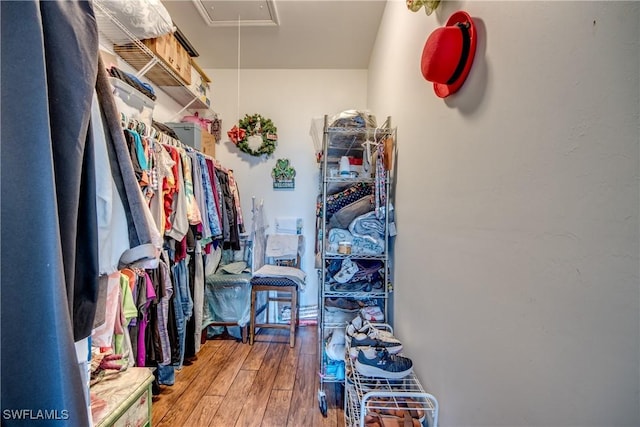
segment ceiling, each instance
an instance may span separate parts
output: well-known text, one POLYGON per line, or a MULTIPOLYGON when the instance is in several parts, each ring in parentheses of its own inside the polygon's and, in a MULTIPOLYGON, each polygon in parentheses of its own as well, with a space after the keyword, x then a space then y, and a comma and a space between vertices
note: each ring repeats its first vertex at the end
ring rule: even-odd
POLYGON ((199 54, 196 61, 201 68, 302 69, 366 69, 386 2, 386 0, 240 0, 230 1, 208 0, 162 0, 176 25, 199 54), (220 21, 207 23, 200 11, 206 11, 205 15, 209 21, 220 21))

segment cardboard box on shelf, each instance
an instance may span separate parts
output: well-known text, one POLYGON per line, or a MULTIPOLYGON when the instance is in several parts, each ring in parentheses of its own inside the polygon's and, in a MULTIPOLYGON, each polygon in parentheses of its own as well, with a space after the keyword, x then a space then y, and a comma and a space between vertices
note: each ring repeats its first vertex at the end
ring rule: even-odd
POLYGON ((202 152, 205 154, 215 158, 215 143, 216 141, 214 136, 206 131, 202 131, 202 152))

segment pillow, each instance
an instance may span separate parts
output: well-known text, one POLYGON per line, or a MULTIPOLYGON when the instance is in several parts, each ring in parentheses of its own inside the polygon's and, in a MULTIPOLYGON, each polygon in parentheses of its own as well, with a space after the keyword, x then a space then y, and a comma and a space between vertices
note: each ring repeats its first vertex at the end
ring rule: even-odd
MULTIPOLYGON (((327 219, 330 219, 332 215, 344 207, 366 196, 373 194, 374 190, 372 184, 361 182, 355 184, 348 188, 338 193, 326 197, 327 219)), ((319 198, 317 205, 316 213, 319 218, 322 214, 322 200, 319 198)))
POLYGON ((353 220, 357 217, 371 211, 375 208, 374 200, 373 196, 369 195, 361 198, 350 204, 345 206, 339 210, 330 218, 329 225, 332 228, 336 228, 347 229, 353 220))
MULTIPOLYGON (((159 37, 174 31, 171 16, 163 4, 158 0, 102 0, 100 3, 121 23, 138 39, 146 39, 159 37)), ((127 39, 111 41, 118 43, 131 41, 127 39)), ((98 23, 100 29, 100 14, 97 14, 98 23)))

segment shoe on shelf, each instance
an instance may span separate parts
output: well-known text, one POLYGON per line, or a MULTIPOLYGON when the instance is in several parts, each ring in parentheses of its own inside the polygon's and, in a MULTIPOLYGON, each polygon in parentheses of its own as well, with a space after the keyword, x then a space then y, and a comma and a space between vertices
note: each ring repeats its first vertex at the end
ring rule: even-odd
POLYGON ((328 311, 337 311, 335 310, 350 312, 356 312, 360 310, 361 306, 356 300, 347 298, 337 297, 334 298, 330 297, 325 299, 325 309, 328 311))
POLYGON ((332 284, 330 288, 332 292, 367 292, 371 291, 372 287, 372 283, 365 281, 360 281, 356 282, 352 282, 332 284))
POLYGON ((406 412, 403 417, 394 416, 390 415, 383 415, 376 413, 372 414, 367 414, 365 417, 365 427, 421 427, 422 423, 418 419, 413 418, 406 412))
POLYGON ((355 364, 356 369, 362 376, 372 377, 376 377, 388 379, 401 379, 412 373, 412 360, 402 356, 390 354, 386 349, 367 347, 360 347, 355 364))
POLYGON ((403 418, 406 412, 413 418, 417 419, 422 422, 425 418, 425 412, 423 408, 426 403, 418 401, 416 398, 401 396, 396 396, 390 397, 382 396, 380 397, 373 397, 368 400, 366 405, 367 413, 372 414, 377 413, 383 415, 397 416, 403 418))
POLYGON ((384 322, 384 315, 380 307, 376 305, 372 306, 367 306, 363 307, 360 311, 360 316, 365 320, 376 322, 384 322))
POLYGON ((343 260, 341 269, 332 278, 339 283, 345 283, 352 279, 353 277, 359 270, 358 265, 348 258, 343 260))
POLYGON ((392 354, 398 354, 403 348, 401 341, 399 340, 389 332, 377 328, 368 321, 359 316, 351 321, 346 330, 346 334, 350 337, 350 347, 370 347, 383 348, 392 354))
POLYGON ((344 311, 337 308, 331 308, 330 311, 327 307, 324 311, 324 317, 323 321, 327 324, 338 324, 346 326, 356 316, 356 312, 344 311))

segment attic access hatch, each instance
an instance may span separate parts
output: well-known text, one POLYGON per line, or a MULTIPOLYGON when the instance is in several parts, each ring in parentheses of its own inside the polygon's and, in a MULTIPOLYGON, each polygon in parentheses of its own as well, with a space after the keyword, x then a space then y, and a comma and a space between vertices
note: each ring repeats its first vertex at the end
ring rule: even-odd
POLYGON ((208 0, 192 0, 196 8, 199 12, 207 25, 212 27, 219 26, 278 26, 279 22, 274 0, 244 0, 240 1, 208 0))

